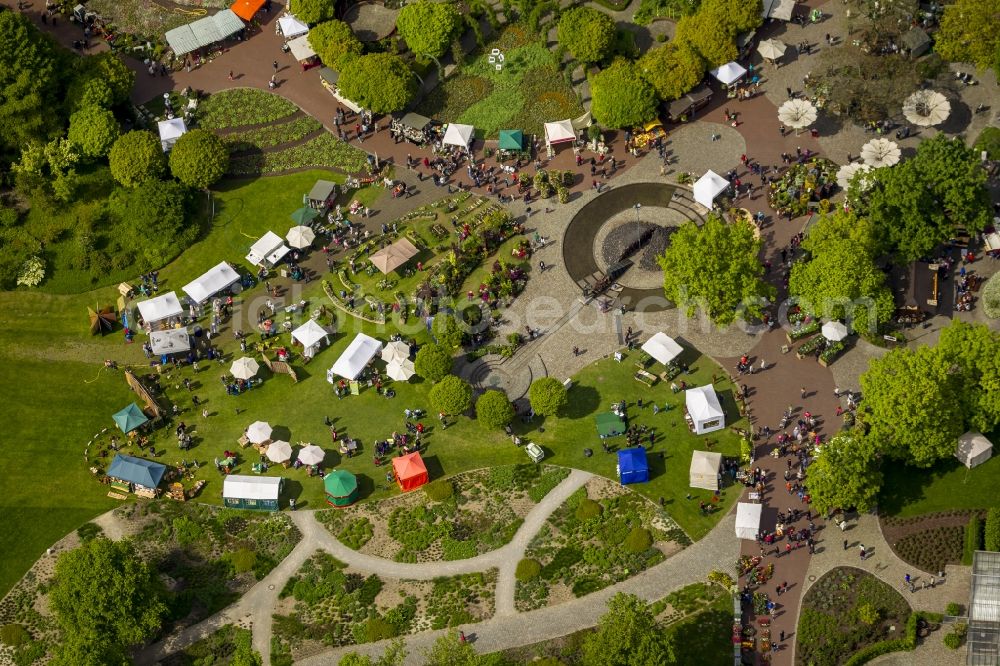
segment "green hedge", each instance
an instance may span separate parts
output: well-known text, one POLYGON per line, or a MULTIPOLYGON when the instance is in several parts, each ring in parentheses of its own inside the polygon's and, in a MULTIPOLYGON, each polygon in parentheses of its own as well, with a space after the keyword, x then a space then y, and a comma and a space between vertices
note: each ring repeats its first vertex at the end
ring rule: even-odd
POLYGON ((971 565, 972 563, 974 552, 982 548, 982 521, 978 515, 972 515, 966 528, 962 561, 962 565, 971 565))
POLYGON ((870 645, 853 654, 844 664, 844 666, 861 666, 881 655, 899 651, 913 651, 917 644, 917 621, 922 618, 931 623, 940 623, 943 618, 942 614, 918 611, 911 614, 907 622, 904 638, 884 641, 870 645))
POLYGON ((984 540, 985 550, 995 552, 1000 551, 1000 508, 993 507, 989 510, 986 518, 984 540))

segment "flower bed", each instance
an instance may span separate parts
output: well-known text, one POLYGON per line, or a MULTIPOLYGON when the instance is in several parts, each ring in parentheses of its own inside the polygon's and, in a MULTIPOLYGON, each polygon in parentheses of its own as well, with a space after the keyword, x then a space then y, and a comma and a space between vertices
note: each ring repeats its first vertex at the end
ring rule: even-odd
POLYGON ((797 326, 790 331, 786 333, 786 337, 789 342, 793 342, 814 334, 820 330, 821 324, 818 320, 814 319, 808 323, 797 326))
POLYGON ((199 104, 196 115, 198 125, 204 129, 217 130, 274 122, 297 112, 298 108, 292 103, 277 95, 251 88, 236 88, 211 94, 199 104))
POLYGON ((286 143, 298 141, 323 128, 320 122, 309 116, 301 116, 284 123, 278 123, 259 128, 236 132, 222 136, 222 140, 229 150, 231 154, 250 151, 262 151, 286 143))
POLYGON ((819 363, 825 367, 845 351, 846 347, 845 343, 842 341, 837 341, 833 342, 830 342, 826 347, 819 355, 819 363))
POLYGON ((779 216, 799 217, 808 213, 810 202, 829 198, 836 181, 837 164, 822 158, 813 158, 802 164, 793 164, 778 181, 771 183, 769 187, 769 204, 777 211, 779 216))
POLYGON ((231 159, 228 174, 233 175, 266 175, 296 169, 311 167, 323 167, 335 169, 348 173, 356 173, 367 169, 368 164, 364 152, 341 141, 327 132, 309 141, 286 150, 241 156, 231 159))
POLYGON ((825 341, 821 336, 817 336, 805 341, 796 351, 796 355, 801 358, 819 353, 822 349, 825 341))

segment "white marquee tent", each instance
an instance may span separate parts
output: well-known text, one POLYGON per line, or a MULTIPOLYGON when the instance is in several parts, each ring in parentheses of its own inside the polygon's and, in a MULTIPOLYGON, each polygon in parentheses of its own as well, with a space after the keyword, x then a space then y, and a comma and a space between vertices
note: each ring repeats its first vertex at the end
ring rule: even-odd
POLYGON ((304 61, 317 55, 315 51, 310 44, 308 38, 308 33, 291 40, 287 44, 294 58, 298 61, 304 61))
POLYGON ((286 14, 278 19, 278 27, 282 36, 287 40, 293 39, 309 32, 308 26, 291 14, 286 14))
POLYGON ((154 331, 149 334, 149 342, 153 354, 157 356, 176 353, 185 353, 191 350, 189 332, 184 328, 179 328, 162 331, 154 331))
POLYGON ((662 332, 658 332, 642 345, 641 349, 652 357, 657 361, 665 365, 669 363, 676 358, 682 353, 683 349, 674 339, 662 332))
POLYGON ((970 469, 988 460, 992 455, 993 444, 982 433, 969 431, 959 437, 955 455, 961 463, 970 469))
POLYGON ((283 479, 279 477, 270 477, 239 475, 226 475, 223 484, 223 499, 247 500, 269 500, 278 501, 283 479))
POLYGON ((736 62, 730 62, 710 71, 711 75, 724 84, 729 85, 738 80, 746 74, 747 70, 736 62))
POLYGON ((728 188, 730 184, 727 180, 717 174, 713 171, 709 170, 696 182, 693 189, 695 201, 708 209, 712 209, 714 204, 714 199, 728 188))
POLYGON ((763 5, 763 14, 764 18, 769 18, 778 19, 786 21, 790 21, 794 12, 795 0, 764 0, 763 5))
POLYGON ((251 265, 258 266, 265 264, 272 266, 291 250, 284 243, 283 239, 272 231, 269 231, 253 244, 246 259, 251 265))
POLYGON ((318 349, 320 341, 324 341, 329 344, 328 332, 314 320, 310 319, 309 321, 292 331, 292 337, 303 345, 304 350, 303 354, 307 357, 312 357, 318 349))
POLYGON ((137 307, 143 319, 147 325, 173 317, 177 317, 183 314, 183 309, 174 291, 151 299, 137 303, 137 307))
POLYGON ((719 489, 719 473, 722 462, 722 454, 718 452, 713 452, 693 450, 689 474, 689 486, 713 491, 719 489))
POLYGON ((685 390, 685 401, 687 412, 691 419, 695 434, 704 434, 725 428, 725 415, 719 402, 718 397, 712 384, 700 387, 692 388, 685 390))
POLYGON ((576 137, 572 122, 570 119, 560 121, 547 123, 544 124, 546 143, 549 146, 561 143, 574 141, 576 137))
POLYGON ((327 373, 327 381, 334 384, 334 374, 350 380, 356 379, 371 359, 381 351, 382 342, 365 334, 359 333, 327 373))
POLYGON ((444 145, 450 145, 468 148, 471 141, 472 141, 475 129, 472 125, 468 125, 456 123, 449 123, 442 141, 444 145))
POLYGON ((174 118, 158 122, 158 130, 160 138, 162 150, 165 152, 169 151, 180 137, 187 132, 187 127, 183 118, 174 118))
POLYGON ((750 503, 740 502, 737 506, 737 512, 735 528, 736 536, 741 539, 755 540, 759 532, 762 512, 762 505, 750 503))
POLYGON ((190 283, 183 287, 183 291, 195 302, 202 303, 208 299, 239 281, 240 275, 226 262, 222 262, 217 265, 190 283))

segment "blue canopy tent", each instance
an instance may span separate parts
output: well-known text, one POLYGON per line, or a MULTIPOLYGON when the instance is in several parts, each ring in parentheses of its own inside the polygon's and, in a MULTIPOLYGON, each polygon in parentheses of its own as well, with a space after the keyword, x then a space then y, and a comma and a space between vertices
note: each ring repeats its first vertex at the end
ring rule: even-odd
POLYGON ((123 433, 128 433, 138 428, 150 420, 134 402, 125 408, 113 415, 113 419, 123 433))
POLYGON ((622 485, 645 482, 649 481, 649 470, 645 448, 639 447, 635 448, 625 449, 618 451, 618 474, 622 485))

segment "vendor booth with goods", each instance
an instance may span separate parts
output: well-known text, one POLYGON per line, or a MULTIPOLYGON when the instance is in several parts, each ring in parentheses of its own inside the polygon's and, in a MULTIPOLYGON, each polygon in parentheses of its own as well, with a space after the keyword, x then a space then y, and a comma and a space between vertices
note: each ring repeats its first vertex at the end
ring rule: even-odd
POLYGON ((240 282, 240 275, 224 260, 182 288, 192 302, 197 303, 203 303, 213 296, 230 288, 240 282))
POLYGON ((284 480, 282 477, 251 476, 241 475, 227 475, 223 483, 223 500, 226 508, 276 511, 280 508, 279 499, 284 480))
POLYGON ((716 391, 712 385, 701 386, 685 390, 685 417, 691 431, 699 435, 723 429, 725 425, 725 414, 721 407, 716 391))
POLYGON ((737 512, 735 528, 736 536, 741 539, 750 540, 756 540, 759 532, 762 512, 762 504, 740 502, 737 506, 737 512))
POLYGON ((416 113, 411 112, 400 116, 394 116, 390 126, 390 131, 395 140, 405 140, 415 144, 421 145, 431 140, 432 136, 431 130, 432 126, 432 120, 426 117, 416 113))
POLYGON ((170 324, 172 320, 178 320, 183 315, 184 311, 177 297, 175 292, 170 292, 135 304, 142 319, 142 323, 147 331, 152 330, 155 325, 165 326, 170 324))
POLYGON ((716 491, 720 489, 720 472, 722 464, 722 453, 696 450, 692 452, 692 458, 689 473, 689 483, 690 487, 716 491))
POLYGON ((106 476, 112 488, 125 493, 133 493, 140 497, 155 498, 158 494, 158 487, 166 471, 166 465, 155 462, 122 454, 117 454, 108 468, 106 476))
POLYGON ((618 475, 621 485, 648 482, 650 477, 646 451, 642 446, 626 449, 618 451, 617 475, 618 475))
POLYGON ((327 372, 327 381, 333 385, 336 375, 348 380, 354 380, 359 376, 371 360, 381 351, 382 343, 378 340, 360 332, 333 365, 327 372))
POLYGON ((427 483, 429 479, 426 467, 418 451, 392 459, 392 473, 402 492, 413 490, 427 483))

